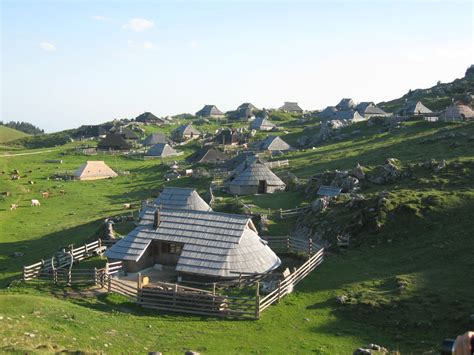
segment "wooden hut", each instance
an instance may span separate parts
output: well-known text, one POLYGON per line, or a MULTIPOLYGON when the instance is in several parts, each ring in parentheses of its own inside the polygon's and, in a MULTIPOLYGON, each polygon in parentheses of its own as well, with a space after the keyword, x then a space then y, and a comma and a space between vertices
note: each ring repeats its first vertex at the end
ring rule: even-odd
POLYGON ((209 117, 221 118, 225 117, 225 113, 221 111, 214 105, 205 105, 202 109, 197 112, 196 111, 196 116, 200 117, 211 118, 209 117))
POLYGON ((421 101, 407 101, 404 107, 399 110, 398 113, 399 114, 403 116, 416 116, 433 113, 430 109, 425 106, 421 101))
POLYGON ((227 128, 222 130, 215 136, 214 141, 216 144, 229 145, 238 145, 240 142, 240 134, 235 130, 229 129, 227 128))
POLYGON ((144 112, 135 118, 135 121, 143 123, 147 125, 149 124, 162 125, 166 123, 167 122, 163 119, 156 116, 150 112, 144 112))
POLYGON ((180 153, 178 152, 168 144, 166 143, 158 143, 149 148, 145 155, 148 157, 152 157, 165 158, 180 155, 180 153))
POLYGON ((279 136, 267 136, 264 140, 257 142, 254 144, 254 148, 261 151, 280 151, 284 152, 289 151, 294 149, 279 136))
POLYGON ((175 143, 165 135, 157 132, 158 133, 153 133, 149 135, 141 142, 143 146, 152 146, 156 144, 162 143, 172 145, 175 143))
POLYGON ((95 180, 113 178, 119 175, 114 171, 103 161, 88 161, 82 165, 81 165, 79 169, 75 171, 74 175, 75 179, 82 180, 95 180))
POLYGON ((474 119, 474 111, 471 106, 470 106, 458 101, 451 106, 448 107, 445 112, 443 112, 440 118, 444 121, 462 121, 474 119))
POLYGON ((356 105, 356 103, 350 98, 344 98, 335 106, 337 110, 342 111, 346 111, 355 109, 356 105))
POLYGON ((194 154, 187 160, 192 163, 204 163, 202 164, 211 163, 216 163, 226 161, 227 157, 224 153, 217 149, 212 147, 203 147, 194 154))
POLYGON ((285 102, 283 106, 281 106, 278 110, 289 113, 299 113, 299 114, 303 113, 303 109, 299 106, 297 102, 285 102))
POLYGON ((227 181, 226 184, 230 193, 234 195, 242 195, 271 193, 284 190, 286 186, 284 182, 267 167, 264 163, 257 159, 257 160, 247 165, 241 173, 227 181))
POLYGON ((188 125, 183 125, 179 127, 172 132, 172 136, 173 140, 178 141, 185 141, 185 140, 198 138, 201 136, 201 132, 200 132, 190 124, 186 124, 188 125))
POLYGON ((368 119, 372 117, 386 117, 390 115, 384 111, 380 108, 376 106, 373 102, 361 102, 355 107, 355 111, 356 111, 365 118, 368 119))
POLYGON ((275 129, 276 125, 269 120, 267 116, 261 116, 263 117, 258 117, 254 119, 250 125, 250 128, 253 129, 263 131, 270 131, 275 129))
POLYGON ((167 207, 163 206, 146 210, 138 226, 130 233, 107 250, 105 254, 110 261, 121 260, 126 272, 137 272, 146 268, 153 267, 160 269, 164 266, 177 272, 181 278, 191 278, 197 276, 212 279, 235 279, 242 275, 246 276, 271 272, 280 266, 281 261, 265 242, 259 237, 256 227, 248 216, 237 215, 199 210, 167 207))
POLYGON ((117 133, 109 133, 105 138, 100 141, 99 142, 97 146, 99 150, 104 150, 119 151, 130 150, 132 147, 132 145, 124 139, 122 135, 117 133))

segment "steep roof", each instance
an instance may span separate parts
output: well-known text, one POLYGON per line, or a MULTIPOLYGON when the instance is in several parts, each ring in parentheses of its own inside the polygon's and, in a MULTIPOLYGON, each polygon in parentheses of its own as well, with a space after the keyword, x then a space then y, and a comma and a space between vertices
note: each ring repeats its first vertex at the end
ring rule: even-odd
POLYGON ((362 116, 367 115, 374 116, 378 115, 381 116, 385 116, 388 114, 387 113, 378 107, 372 102, 360 102, 355 108, 355 110, 361 114, 362 116))
POLYGON ((156 206, 161 206, 165 208, 182 209, 187 209, 203 211, 212 211, 211 207, 204 201, 194 188, 169 187, 165 187, 158 197, 154 200, 153 204, 156 206))
POLYGON ((329 106, 325 108, 325 109, 318 113, 318 116, 323 119, 333 119, 335 114, 338 110, 333 106, 329 106))
POLYGON ((115 177, 119 175, 114 171, 103 161, 88 161, 82 165, 75 171, 74 176, 80 180, 108 178, 115 177))
POLYGON ((284 105, 279 108, 280 111, 292 112, 296 112, 299 113, 303 112, 302 108, 299 106, 297 102, 285 102, 284 105))
POLYGON ((248 110, 246 109, 254 110, 258 110, 258 108, 251 103, 243 103, 239 106, 238 106, 237 110, 248 110))
POLYGON ((407 101, 405 105, 399 112, 403 115, 409 115, 428 114, 433 112, 428 108, 420 101, 407 101))
POLYGON ((255 153, 246 151, 247 152, 242 152, 240 153, 236 156, 226 161, 223 165, 226 168, 231 171, 235 169, 240 165, 246 161, 250 159, 256 160, 252 158, 256 157, 255 153))
POLYGON ((115 133, 108 133, 107 136, 98 143, 98 148, 103 149, 104 149, 126 150, 131 148, 131 144, 130 144, 125 140, 121 134, 115 133))
POLYGON ((356 105, 354 101, 350 98, 343 98, 336 106, 337 109, 340 110, 349 110, 353 109, 356 105))
POLYGON ((174 144, 172 143, 174 142, 165 135, 161 133, 153 133, 149 135, 141 142, 144 146, 151 146, 160 143, 174 144))
POLYGON ((164 143, 158 143, 149 148, 145 155, 149 156, 166 157, 170 157, 178 155, 179 153, 168 144, 164 143))
POLYGON ((338 111, 334 113, 334 117, 333 118, 337 120, 344 120, 359 121, 364 120, 364 116, 363 118, 357 111, 347 110, 345 111, 338 111))
POLYGON ((203 147, 194 154, 189 158, 189 161, 195 163, 208 163, 212 162, 223 161, 227 158, 225 154, 222 152, 212 147, 203 147))
POLYGON ((152 122, 160 124, 166 123, 164 122, 166 121, 156 116, 150 112, 144 112, 135 118, 135 121, 140 122, 152 122))
POLYGON ((463 103, 458 102, 453 105, 448 107, 446 110, 441 116, 442 119, 469 119, 474 118, 474 110, 468 105, 463 104, 463 103))
POLYGON ((75 136, 92 137, 97 137, 101 136, 106 135, 108 130, 106 127, 99 125, 84 125, 86 126, 81 126, 78 130, 75 136))
POLYGON ((190 134, 197 136, 201 135, 201 132, 200 132, 190 124, 186 124, 188 125, 183 125, 179 127, 175 130, 173 131, 173 135, 179 136, 192 135, 190 134))
POLYGON ((224 112, 220 111, 215 105, 205 105, 202 109, 197 112, 196 111, 196 116, 205 117, 219 116, 223 116, 225 115, 224 112))
POLYGON ((279 151, 287 151, 292 149, 292 147, 287 143, 279 136, 268 136, 263 140, 261 141, 256 143, 255 147, 260 150, 279 151))
POLYGON ((141 257, 150 243, 154 240, 175 243, 181 243, 183 247, 176 266, 176 271, 201 275, 229 278, 236 278, 240 274, 264 273, 275 269, 282 263, 276 255, 258 235, 251 219, 245 216, 203 211, 160 208, 160 223, 157 229, 153 228, 154 211, 150 210, 146 212, 138 227, 106 251, 106 256, 113 259, 138 261, 141 257))
POLYGON ((285 183, 276 175, 263 163, 257 159, 257 160, 249 164, 240 174, 235 177, 232 181, 228 182, 229 185, 242 186, 258 186, 260 181, 265 180, 269 186, 285 186, 285 183))
POLYGON ((270 121, 270 120, 265 117, 258 117, 253 120, 250 126, 251 129, 262 130, 270 130, 276 127, 276 125, 270 121))

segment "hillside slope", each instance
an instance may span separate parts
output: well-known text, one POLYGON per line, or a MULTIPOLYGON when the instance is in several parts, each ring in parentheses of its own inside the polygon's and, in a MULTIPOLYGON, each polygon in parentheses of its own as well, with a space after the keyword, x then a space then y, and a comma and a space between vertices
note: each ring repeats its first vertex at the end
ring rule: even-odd
POLYGON ((415 89, 411 90, 400 98, 384 102, 377 104, 387 112, 393 112, 404 105, 406 100, 420 100, 429 108, 434 111, 439 111, 443 110, 450 105, 453 100, 460 100, 469 101, 465 99, 471 100, 469 95, 474 95, 474 64, 466 70, 465 76, 448 83, 439 83, 431 88, 423 89, 415 89))
POLYGON ((13 141, 17 139, 22 138, 29 136, 29 135, 23 132, 7 127, 0 125, 0 144, 1 144, 13 141))

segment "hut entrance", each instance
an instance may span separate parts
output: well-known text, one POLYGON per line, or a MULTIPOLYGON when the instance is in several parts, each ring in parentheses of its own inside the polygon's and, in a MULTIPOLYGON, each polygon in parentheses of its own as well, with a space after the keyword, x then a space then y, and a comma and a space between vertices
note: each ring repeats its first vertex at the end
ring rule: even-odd
POLYGON ((182 250, 183 245, 182 244, 157 241, 152 242, 152 251, 154 263, 169 266, 176 266, 177 263, 182 250))
POLYGON ((258 191, 258 193, 262 193, 262 194, 267 192, 267 181, 265 180, 259 180, 258 191))

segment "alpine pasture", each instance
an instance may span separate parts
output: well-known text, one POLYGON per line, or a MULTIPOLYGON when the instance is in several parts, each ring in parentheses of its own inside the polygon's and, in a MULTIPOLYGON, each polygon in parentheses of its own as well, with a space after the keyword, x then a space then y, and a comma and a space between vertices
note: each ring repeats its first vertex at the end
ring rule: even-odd
MULTIPOLYGON (((161 160, 135 160, 122 156, 100 155, 92 158, 104 161, 117 172, 130 172, 113 179, 94 181, 75 181, 46 179, 56 173, 72 172, 90 158, 73 152, 76 142, 66 144, 52 151, 15 149, 12 156, 0 156, 0 191, 10 192, 0 201, 0 297, 1 351, 28 352, 76 351, 117 353, 159 351, 178 354, 190 349, 204 353, 302 353, 343 354, 370 343, 380 344, 394 351, 413 353, 436 350, 441 339, 464 332, 474 308, 472 297, 474 287, 468 278, 474 268, 473 251, 474 164, 473 149, 474 122, 449 123, 413 121, 403 123, 401 129, 385 132, 362 121, 345 129, 348 139, 327 141, 314 149, 287 153, 284 158, 289 160, 290 166, 274 170, 279 175, 288 170, 303 181, 316 173, 337 169, 352 169, 358 162, 370 171, 389 158, 396 158, 405 166, 422 163, 431 158, 460 163, 460 170, 447 169, 437 173, 418 167, 411 177, 388 185, 363 184, 361 191, 369 197, 388 190, 391 202, 398 205, 387 217, 383 230, 377 233, 362 232, 358 240, 358 246, 347 250, 333 250, 322 264, 288 296, 264 312, 260 321, 236 321, 144 310, 119 295, 106 294, 95 297, 64 297, 63 289, 19 282, 22 267, 51 255, 61 246, 78 245, 94 238, 106 217, 135 213, 142 200, 155 196, 164 185, 196 187, 202 196, 206 196, 211 179, 187 177, 165 183, 163 176, 167 169, 161 160), (447 132, 463 132, 465 139, 442 138, 426 143, 426 138, 440 137, 447 132), (17 169, 21 172, 21 180, 10 180, 10 172, 17 169), (343 294, 349 300, 344 304, 338 304, 335 298, 343 294), (41 207, 29 207, 32 199, 40 199, 41 207), (50 198, 42 199, 40 191, 50 191, 50 198), (424 202, 429 196, 439 202, 428 205, 424 202), (123 203, 131 203, 134 208, 124 211, 123 203), (63 165, 44 162, 63 159, 63 165), (18 209, 10 211, 10 204, 18 204, 18 209)), ((256 211, 274 211, 308 205, 314 199, 301 191, 292 191, 269 195, 243 196, 237 202, 233 196, 217 193, 215 209, 242 202, 256 211)), ((292 145, 303 133, 306 125, 288 117, 277 123, 286 130, 285 140, 292 145)), ((271 219, 268 235, 282 235, 293 231, 295 219, 283 220, 271 219)), ((353 213, 342 204, 338 204, 322 218, 350 219, 353 213)), ((186 154, 168 160, 184 165, 184 160, 199 147, 195 142, 179 147, 186 154)), ((171 128, 149 126, 146 131, 170 132, 171 128)), ((212 122, 203 128, 212 131, 219 123, 212 122)))

